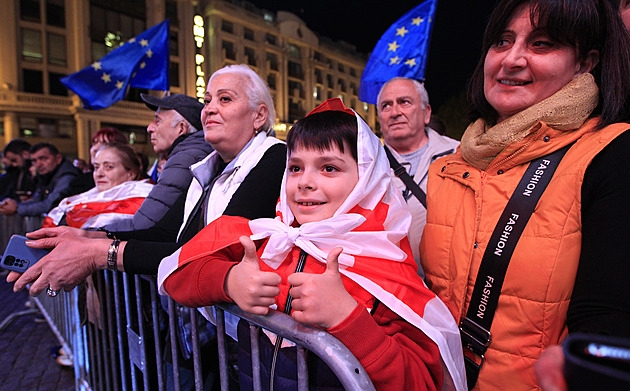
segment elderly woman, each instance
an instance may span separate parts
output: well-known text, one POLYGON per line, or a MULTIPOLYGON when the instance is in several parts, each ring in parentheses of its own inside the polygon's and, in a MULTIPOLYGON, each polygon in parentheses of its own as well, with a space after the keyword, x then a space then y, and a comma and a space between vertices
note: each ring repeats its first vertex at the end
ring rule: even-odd
POLYGON ((100 145, 92 161, 94 166, 93 176, 96 186, 89 191, 63 199, 58 206, 49 212, 44 222, 43 227, 52 227, 63 225, 84 229, 96 228, 112 222, 132 217, 154 186, 144 179, 145 175, 141 167, 139 158, 130 145, 117 143, 109 143, 100 145))
POLYGON ((275 217, 275 209, 285 165, 286 145, 281 141, 269 136, 273 126, 275 115, 272 98, 266 85, 256 73, 243 64, 221 68, 210 77, 205 97, 205 105, 201 116, 205 139, 216 150, 205 159, 191 167, 194 178, 187 193, 184 220, 176 243, 166 243, 135 240, 123 241, 113 238, 104 239, 105 232, 89 232, 67 229, 62 232, 58 229, 43 229, 29 234, 29 238, 40 239, 32 243, 31 247, 46 248, 55 247, 50 253, 22 275, 11 274, 6 280, 15 282, 14 290, 19 290, 32 282, 30 293, 34 296, 48 287, 48 293, 62 289, 70 290, 95 270, 108 269, 144 274, 155 274, 162 258, 172 253, 197 233, 201 227, 223 214, 250 218, 275 217), (81 236, 98 237, 92 240, 85 240, 81 236))
POLYGON ((630 209, 627 205, 630 138, 628 119, 630 104, 630 42, 615 8, 606 0, 503 0, 496 6, 485 32, 482 57, 469 84, 475 121, 466 129, 459 152, 436 162, 429 171, 427 224, 420 247, 422 264, 429 285, 462 323, 462 335, 469 368, 469 385, 481 390, 529 390, 539 388, 532 366, 544 350, 560 343, 567 333, 588 332, 630 336, 630 295, 626 285, 630 278, 630 265, 627 261, 630 209), (531 200, 544 189, 538 201, 531 200))

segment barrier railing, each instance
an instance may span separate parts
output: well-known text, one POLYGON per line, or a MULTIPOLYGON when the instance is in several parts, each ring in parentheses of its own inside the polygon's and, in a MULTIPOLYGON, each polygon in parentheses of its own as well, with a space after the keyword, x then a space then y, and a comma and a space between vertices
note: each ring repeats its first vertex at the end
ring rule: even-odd
MULTIPOLYGON (((150 276, 134 276, 119 272, 103 271, 93 274, 85 283, 68 293, 62 292, 56 297, 41 295, 33 300, 73 362, 76 390, 158 390, 203 389, 202 362, 213 358, 204 355, 210 354, 201 349, 197 310, 179 307, 169 297, 164 310, 157 293, 155 278, 150 276), (192 382, 186 383, 180 372, 181 358, 178 329, 185 315, 189 320, 192 349, 192 382)), ((261 389, 258 337, 262 328, 296 344, 297 350, 298 390, 308 390, 307 352, 315 354, 332 370, 346 390, 374 390, 373 385, 359 362, 341 342, 319 328, 299 323, 288 315, 275 311, 265 316, 252 315, 231 304, 215 305, 220 385, 223 391, 230 390, 228 367, 229 358, 225 322, 225 311, 247 322, 250 330, 253 381, 255 390, 261 389)), ((36 229, 41 222, 34 219, 12 219, 5 216, 0 221, 3 237, 8 227, 20 227, 15 232, 22 233, 36 229)))

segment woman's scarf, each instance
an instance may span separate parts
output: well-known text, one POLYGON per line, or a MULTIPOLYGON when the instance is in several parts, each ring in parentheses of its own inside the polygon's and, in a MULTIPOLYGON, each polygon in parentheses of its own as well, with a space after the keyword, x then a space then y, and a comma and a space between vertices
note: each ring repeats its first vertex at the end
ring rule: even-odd
POLYGON ((67 225, 76 228, 96 228, 124 219, 132 218, 135 213, 154 186, 147 180, 140 181, 128 181, 99 193, 96 187, 86 192, 63 199, 58 206, 50 211, 44 221, 43 227, 54 227, 58 225, 65 215, 67 225))
POLYGON ((599 90, 593 76, 589 73, 584 73, 571 81, 552 96, 512 116, 500 123, 488 128, 484 120, 480 118, 469 126, 462 137, 461 144, 461 151, 463 159, 474 167, 483 170, 509 145, 525 138, 533 132, 536 124, 542 121, 552 128, 562 131, 572 131, 580 127, 589 117, 598 104, 599 90))

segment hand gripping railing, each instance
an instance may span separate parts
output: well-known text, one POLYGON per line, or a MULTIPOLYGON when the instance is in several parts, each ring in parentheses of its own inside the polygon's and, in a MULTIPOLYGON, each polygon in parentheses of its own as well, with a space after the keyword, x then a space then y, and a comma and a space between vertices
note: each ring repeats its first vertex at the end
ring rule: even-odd
POLYGON ((250 326, 250 333, 254 386, 255 391, 260 390, 260 363, 258 355, 258 336, 260 332, 259 326, 278 335, 297 344, 298 391, 308 390, 308 371, 306 361, 306 350, 313 352, 331 368, 347 391, 357 391, 374 390, 373 384, 362 366, 345 345, 322 329, 295 321, 291 316, 277 311, 271 311, 268 315, 262 316, 250 314, 242 310, 235 304, 221 304, 215 306, 217 313, 217 333, 218 339, 221 387, 222 391, 228 390, 227 375, 227 367, 224 310, 248 322, 250 326))

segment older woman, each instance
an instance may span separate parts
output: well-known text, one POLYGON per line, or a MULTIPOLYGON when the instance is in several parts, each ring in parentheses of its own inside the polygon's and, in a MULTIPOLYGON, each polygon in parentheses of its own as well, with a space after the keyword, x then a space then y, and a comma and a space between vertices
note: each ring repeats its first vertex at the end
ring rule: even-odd
POLYGON ((14 289, 19 290, 31 282, 30 294, 36 295, 48 286, 48 292, 54 292, 60 289, 71 289, 93 271, 105 268, 143 274, 155 274, 162 258, 172 253, 192 237, 206 224, 222 214, 246 217, 250 219, 275 216, 275 205, 278 198, 285 164, 286 148, 284 143, 270 136, 275 117, 272 98, 264 81, 244 64, 221 68, 211 76, 205 97, 205 106, 201 116, 205 138, 216 150, 205 159, 191 167, 194 178, 187 193, 184 220, 176 243, 153 242, 140 240, 120 241, 116 239, 101 239, 85 240, 80 236, 103 237, 105 233, 97 232, 83 234, 78 230, 52 231, 55 229, 43 229, 27 235, 36 240, 31 247, 46 248, 55 247, 50 253, 20 277, 14 274, 8 276, 8 281, 16 281, 14 289))
POLYGON ((628 121, 630 104, 630 42, 615 8, 608 1, 586 0, 502 0, 494 10, 484 35, 484 53, 470 84, 474 121, 465 132, 459 152, 434 163, 429 173, 428 216, 421 247, 421 257, 428 284, 462 323, 464 344, 470 368, 469 387, 475 384, 475 374, 479 376, 475 389, 526 390, 539 388, 532 366, 546 348, 556 345, 570 332, 590 332, 630 336, 630 295, 626 284, 630 279, 628 225, 630 210, 627 206, 630 136, 628 121), (551 180, 537 203, 528 201, 550 176, 551 180))
POLYGON ((154 186, 142 178, 146 176, 142 170, 139 159, 132 147, 126 144, 114 143, 101 144, 92 161, 94 166, 93 176, 96 186, 89 191, 63 199, 58 206, 49 212, 44 222, 43 227, 53 227, 65 224, 69 226, 83 229, 96 228, 112 222, 132 217, 154 186))

